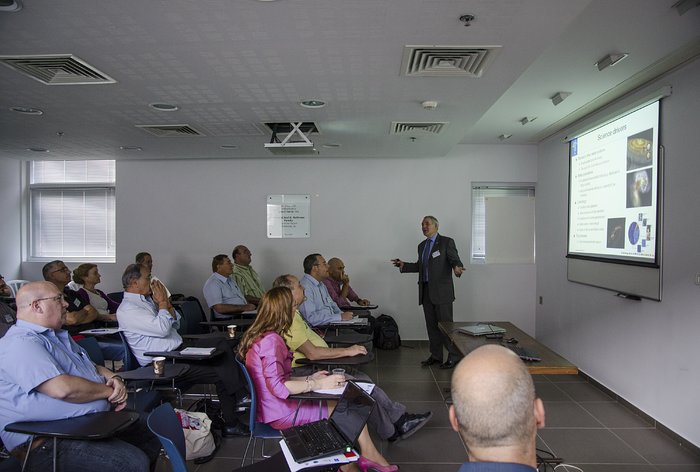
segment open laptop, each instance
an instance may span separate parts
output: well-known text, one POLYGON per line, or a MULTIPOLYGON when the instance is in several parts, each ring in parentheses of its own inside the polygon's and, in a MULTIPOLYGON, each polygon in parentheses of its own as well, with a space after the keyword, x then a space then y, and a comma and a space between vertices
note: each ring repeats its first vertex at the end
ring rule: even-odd
POLYGON ((477 324, 457 328, 460 332, 474 336, 478 336, 494 334, 502 334, 507 331, 503 328, 497 326, 489 324, 477 324))
POLYGON ((295 461, 299 463, 324 457, 348 452, 352 450, 373 409, 376 401, 353 381, 348 381, 345 390, 329 418, 311 423, 282 430, 281 433, 295 461))

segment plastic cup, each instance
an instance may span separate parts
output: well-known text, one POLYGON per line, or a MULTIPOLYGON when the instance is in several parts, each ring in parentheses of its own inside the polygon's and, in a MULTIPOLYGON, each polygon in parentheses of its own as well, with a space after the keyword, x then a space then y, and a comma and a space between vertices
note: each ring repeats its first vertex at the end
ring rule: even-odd
POLYGON ((332 370, 332 374, 335 375, 339 375, 343 377, 343 381, 342 381, 337 384, 341 387, 344 382, 345 378, 345 369, 341 368, 336 368, 332 370))

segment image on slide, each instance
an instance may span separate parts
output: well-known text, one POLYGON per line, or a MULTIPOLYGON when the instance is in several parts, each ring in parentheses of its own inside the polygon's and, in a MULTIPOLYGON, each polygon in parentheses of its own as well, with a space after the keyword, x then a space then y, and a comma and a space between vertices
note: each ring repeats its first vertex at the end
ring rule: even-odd
POLYGON ((649 166, 652 164, 653 148, 653 127, 642 132, 632 135, 627 138, 627 171, 649 166))
POLYGON ((609 248, 623 249, 625 244, 625 217, 621 218, 609 218, 607 221, 607 236, 606 247, 609 248))
POLYGON ((653 173, 651 168, 647 169, 639 170, 627 173, 627 202, 626 207, 629 208, 644 207, 651 206, 652 194, 652 183, 653 173))

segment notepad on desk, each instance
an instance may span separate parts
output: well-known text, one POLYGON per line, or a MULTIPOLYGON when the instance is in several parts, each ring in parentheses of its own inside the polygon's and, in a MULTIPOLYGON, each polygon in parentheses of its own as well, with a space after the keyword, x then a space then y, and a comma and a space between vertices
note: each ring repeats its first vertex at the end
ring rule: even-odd
POLYGON ((205 356, 210 355, 217 349, 214 347, 188 347, 180 351, 180 354, 185 356, 189 355, 194 356, 205 356))
POLYGON ((114 334, 118 332, 120 330, 117 328, 98 328, 94 329, 91 329, 80 331, 80 334, 89 335, 105 335, 114 334))
POLYGON ((340 320, 334 321, 330 324, 335 325, 365 325, 369 324, 367 318, 354 317, 348 320, 340 320))
MULTIPOLYGON (((329 389, 322 389, 312 390, 316 393, 335 395, 342 395, 345 388, 345 383, 343 386, 335 388, 329 389)), ((368 394, 372 395, 371 394, 375 386, 375 383, 363 382, 356 382, 357 385, 368 394)))

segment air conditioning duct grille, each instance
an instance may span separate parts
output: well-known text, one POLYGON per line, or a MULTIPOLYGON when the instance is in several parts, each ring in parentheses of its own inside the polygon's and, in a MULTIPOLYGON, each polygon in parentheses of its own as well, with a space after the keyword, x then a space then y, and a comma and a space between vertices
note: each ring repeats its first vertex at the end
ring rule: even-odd
POLYGON ((422 133, 439 134, 450 122, 393 122, 392 127, 391 134, 399 134, 420 132, 422 133))
POLYGON ((74 55, 43 55, 39 56, 0 56, 0 62, 36 80, 48 85, 79 85, 116 83, 116 80, 103 73, 74 55))
POLYGON ((137 128, 140 128, 153 135, 159 137, 181 137, 204 136, 204 134, 187 124, 176 124, 172 125, 136 125, 137 128))
POLYGON ((502 46, 405 46, 401 69, 401 75, 409 77, 470 77, 477 78, 481 77, 502 46))

